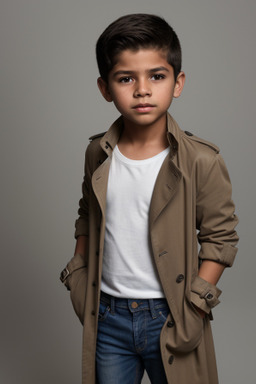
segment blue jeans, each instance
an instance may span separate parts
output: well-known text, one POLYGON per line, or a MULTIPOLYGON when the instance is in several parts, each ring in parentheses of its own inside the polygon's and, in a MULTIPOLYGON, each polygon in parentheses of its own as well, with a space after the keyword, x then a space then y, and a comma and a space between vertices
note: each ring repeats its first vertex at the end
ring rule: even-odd
POLYGON ((102 292, 101 297, 99 313, 96 358, 97 384, 140 384, 145 370, 146 370, 152 384, 167 384, 167 382, 161 357, 160 346, 160 333, 162 328, 169 313, 169 308, 166 299, 123 299, 115 298, 102 292))

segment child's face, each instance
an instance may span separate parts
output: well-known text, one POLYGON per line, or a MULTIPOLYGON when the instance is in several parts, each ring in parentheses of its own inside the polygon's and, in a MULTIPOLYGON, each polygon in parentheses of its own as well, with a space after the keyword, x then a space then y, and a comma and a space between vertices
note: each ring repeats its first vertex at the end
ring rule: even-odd
POLYGON ((175 83, 173 69, 166 59, 166 55, 162 51, 153 49, 141 49, 137 51, 125 50, 117 57, 117 62, 109 74, 108 84, 101 78, 98 79, 98 86, 105 99, 110 102, 113 101, 119 112, 123 115, 125 123, 129 122, 139 126, 144 126, 153 125, 162 120, 166 125, 166 112, 172 101, 173 97, 179 97, 183 88, 185 77, 184 73, 180 72, 175 83))

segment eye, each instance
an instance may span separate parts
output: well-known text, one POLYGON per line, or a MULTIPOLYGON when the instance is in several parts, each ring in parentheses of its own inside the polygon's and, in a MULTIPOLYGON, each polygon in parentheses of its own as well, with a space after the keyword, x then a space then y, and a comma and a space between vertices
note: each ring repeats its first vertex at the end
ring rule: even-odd
POLYGON ((165 78, 166 77, 162 74, 156 74, 152 75, 151 79, 154 80, 161 80, 165 78))
POLYGON ((132 78, 127 76, 128 77, 123 77, 119 79, 119 82, 122 83, 127 83, 132 82, 132 78))

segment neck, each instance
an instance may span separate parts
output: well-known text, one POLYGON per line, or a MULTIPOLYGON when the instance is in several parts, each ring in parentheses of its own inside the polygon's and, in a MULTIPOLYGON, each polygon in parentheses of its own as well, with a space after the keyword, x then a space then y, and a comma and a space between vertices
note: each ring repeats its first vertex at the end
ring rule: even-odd
POLYGON ((131 122, 124 119, 124 129, 122 135, 122 140, 133 145, 135 144, 142 145, 149 145, 155 143, 155 142, 159 144, 164 142, 168 147, 167 134, 166 136, 167 128, 167 116, 163 116, 165 117, 158 121, 153 124, 147 125, 137 125, 131 122))

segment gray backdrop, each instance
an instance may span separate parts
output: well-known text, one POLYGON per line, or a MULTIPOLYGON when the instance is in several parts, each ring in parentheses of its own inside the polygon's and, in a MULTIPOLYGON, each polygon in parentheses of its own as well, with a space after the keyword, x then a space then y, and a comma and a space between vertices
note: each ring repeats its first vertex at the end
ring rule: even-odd
POLYGON ((255 28, 256 0, 190 0, 127 1, 113 0, 104 1, 66 0, 1 0, 0 7, 1 126, 0 149, 1 183, 1 303, 0 382, 4 384, 66 384, 81 383, 81 341, 82 329, 71 307, 68 294, 59 281, 59 272, 73 255, 74 244, 73 233, 83 173, 84 152, 90 135, 106 130, 118 114, 112 106, 104 101, 96 86, 97 71, 94 51, 96 39, 109 23, 123 14, 138 12, 155 13, 165 17, 178 33, 183 49, 183 68, 187 76, 185 88, 181 98, 173 102, 171 112, 183 129, 188 130, 219 145, 228 167, 233 185, 233 195, 240 220, 238 230, 241 238, 238 257, 232 269, 226 270, 219 285, 223 291, 222 302, 214 311, 213 329, 221 384, 254 384, 256 380, 255 367, 255 285, 254 272, 256 261, 254 252, 255 232, 255 99, 255 28))

